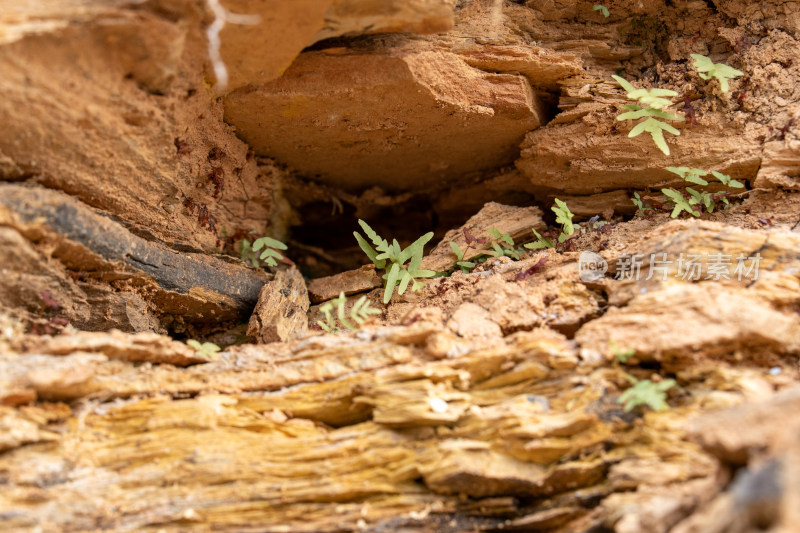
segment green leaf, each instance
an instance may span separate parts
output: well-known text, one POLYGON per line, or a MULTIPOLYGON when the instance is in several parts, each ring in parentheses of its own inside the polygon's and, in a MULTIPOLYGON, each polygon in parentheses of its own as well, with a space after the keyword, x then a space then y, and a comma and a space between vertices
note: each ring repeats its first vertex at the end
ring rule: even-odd
POLYGON ((538 240, 534 242, 523 245, 526 248, 534 250, 550 248, 554 248, 555 244, 550 239, 542 237, 536 230, 532 228, 531 230, 536 238, 538 240))
POLYGON ((221 348, 215 344, 210 342, 205 342, 201 344, 199 341, 193 339, 186 341, 186 344, 194 349, 202 356, 208 359, 213 358, 215 353, 220 351, 221 348))
POLYGON ((393 263, 388 273, 386 281, 386 287, 384 293, 383 303, 388 304, 391 299, 394 289, 398 281, 400 274, 400 267, 398 263, 393 263))
POLYGON ((340 292, 340 295, 338 299, 337 312, 337 317, 340 323, 346 328, 350 330, 354 330, 358 328, 348 321, 345 315, 345 311, 346 299, 343 292, 340 292))
POLYGON ((612 75, 612 78, 628 93, 636 92, 636 88, 629 82, 623 78, 616 75, 612 75))
POLYGON ((387 261, 377 258, 378 254, 372 247, 358 232, 353 232, 354 235, 360 247, 365 253, 373 264, 379 269, 384 268, 387 261))
POLYGON ((454 253, 456 254, 458 261, 462 261, 464 257, 464 253, 463 252, 458 244, 450 240, 449 244, 454 253))
POLYGON ((410 245, 398 255, 397 261, 401 264, 405 263, 409 259, 413 257, 422 257, 424 252, 424 245, 432 238, 434 234, 433 232, 429 232, 419 238, 410 245))
POLYGON ((675 386, 676 382, 672 379, 666 379, 658 383, 654 383, 650 380, 644 380, 638 381, 630 388, 625 391, 618 399, 618 403, 624 404, 624 410, 627 412, 641 405, 647 405, 652 409, 658 411, 669 409, 669 406, 666 402, 667 395, 666 391, 675 386))
POLYGON ((664 138, 662 130, 676 135, 680 135, 679 131, 670 125, 659 121, 653 118, 648 118, 648 119, 640 123, 632 129, 628 135, 629 138, 637 136, 644 132, 649 132, 658 148, 667 155, 671 154, 664 138))
POLYGON ((710 58, 699 54, 691 54, 696 68, 700 77, 705 80, 709 80, 712 76, 720 81, 720 88, 723 93, 727 93, 729 89, 728 80, 744 75, 744 73, 727 65, 720 63, 713 63, 710 58))
POLYGON ((712 175, 725 185, 732 188, 744 188, 744 184, 736 180, 731 179, 731 177, 725 174, 716 171, 712 171, 712 175))
POLYGON ((385 251, 388 246, 387 240, 381 238, 365 221, 359 219, 358 222, 367 236, 373 243, 378 251, 385 251))
POLYGON ((265 246, 279 250, 287 250, 287 245, 277 240, 270 237, 265 236, 255 240, 253 244, 253 249, 257 251, 258 250, 265 246))
POLYGON ((708 174, 708 172, 697 168, 681 167, 666 167, 666 170, 677 174, 686 181, 689 182, 704 186, 709 184, 708 182, 700 177, 708 174))
MULTIPOLYGON (((574 216, 569 209, 566 203, 556 198, 555 200, 556 206, 554 206, 550 209, 556 214, 556 222, 562 226, 562 232, 568 236, 572 235, 574 232, 574 228, 572 220, 574 216)), ((563 242, 560 237, 558 241, 563 242)))
POLYGON ((608 18, 610 14, 609 10, 604 6, 599 4, 597 4, 592 7, 593 11, 600 11, 606 19, 607 18, 608 18))
POLYGON ((702 216, 699 212, 693 209, 692 205, 679 191, 672 189, 662 189, 661 192, 671 199, 675 207, 672 212, 671 218, 676 218, 682 211, 686 211, 696 217, 702 216))
POLYGON ((405 269, 401 274, 400 281, 398 287, 398 294, 404 294, 409 284, 413 279, 410 273, 405 269))

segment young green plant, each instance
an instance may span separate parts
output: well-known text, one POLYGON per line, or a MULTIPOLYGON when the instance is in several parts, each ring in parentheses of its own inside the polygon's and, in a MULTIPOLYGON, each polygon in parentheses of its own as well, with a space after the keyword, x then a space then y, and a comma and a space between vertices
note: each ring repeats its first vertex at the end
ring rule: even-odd
POLYGON ((674 379, 666 379, 656 383, 649 380, 638 380, 632 376, 626 374, 626 378, 634 385, 620 395, 617 402, 624 405, 624 411, 628 412, 641 405, 645 405, 656 411, 662 411, 670 408, 666 401, 667 396, 666 391, 677 385, 674 379))
POLYGON ((252 266, 257 268, 261 266, 261 261, 271 267, 276 267, 278 261, 290 264, 292 263, 280 252, 287 250, 287 245, 278 240, 267 236, 256 239, 253 243, 247 237, 241 240, 239 246, 242 261, 249 262, 252 266), (257 253, 264 247, 263 253, 257 253))
MULTIPOLYGON (((558 243, 562 243, 575 233, 575 228, 573 222, 574 214, 571 212, 566 203, 556 198, 555 205, 550 208, 556 215, 556 223, 561 224, 561 231, 557 239, 558 243)), ((549 236, 543 236, 532 228, 532 231, 537 240, 531 243, 525 244, 524 247, 532 250, 536 250, 550 248, 554 248, 556 244, 549 236)))
POLYGON ((450 241, 449 244, 451 248, 455 254, 457 258, 456 266, 460 268, 463 273, 469 273, 476 266, 476 262, 465 260, 464 252, 456 242, 450 241))
POLYGON ((208 342, 201 343, 197 340, 191 339, 186 342, 186 344, 196 350, 198 354, 207 359, 213 359, 216 353, 220 351, 220 347, 215 344, 208 342))
POLYGON ((402 295, 411 284, 412 291, 418 291, 425 285, 419 279, 435 277, 436 271, 421 269, 421 265, 424 251, 424 246, 433 236, 433 231, 424 235, 405 248, 401 248, 396 238, 391 243, 380 237, 364 220, 357 220, 367 236, 375 246, 374 248, 357 232, 353 233, 359 245, 376 267, 385 271, 383 278, 386 283, 383 300, 383 304, 388 304, 396 287, 398 294, 402 295))
POLYGON ((507 233, 501 233, 497 228, 490 228, 486 231, 496 240, 492 244, 492 252, 489 252, 495 257, 501 257, 505 256, 516 260, 520 260, 520 254, 525 252, 523 248, 515 248, 515 243, 512 237, 507 233))
POLYGON ((704 80, 708 80, 713 77, 720 81, 720 90, 726 94, 729 90, 728 80, 736 78, 743 75, 743 72, 721 63, 715 63, 708 57, 698 54, 691 54, 692 59, 700 77, 704 80))
MULTIPOLYGON (((711 213, 716 207, 716 200, 721 199, 725 205, 729 205, 726 192, 715 194, 705 191, 698 191, 690 187, 686 187, 686 191, 689 195, 688 199, 683 193, 674 189, 662 189, 662 193, 670 199, 674 206, 671 217, 674 218, 684 211, 696 217, 700 217, 702 213, 693 206, 703 206, 706 212, 711 213)), ((709 176, 709 172, 699 168, 679 167, 667 167, 666 170, 676 174, 686 181, 701 186, 706 186, 710 183, 703 177, 709 176)), ((711 171, 711 175, 728 188, 743 188, 744 184, 728 176, 717 171, 711 171)))
POLYGON ((614 80, 627 92, 627 98, 637 101, 639 104, 628 104, 621 106, 628 111, 617 116, 617 121, 645 119, 632 128, 628 135, 629 138, 635 137, 645 132, 649 133, 657 147, 666 155, 670 155, 670 150, 663 135, 665 131, 674 135, 680 135, 680 131, 661 120, 684 121, 684 117, 662 110, 672 104, 671 100, 665 98, 677 96, 677 92, 665 89, 637 89, 625 79, 617 75, 613 75, 614 80))
POLYGON ((331 300, 322 305, 319 309, 325 316, 325 320, 317 321, 317 324, 325 331, 329 333, 336 333, 343 327, 349 330, 355 330, 362 326, 371 316, 381 314, 380 310, 372 307, 368 301, 366 296, 361 296, 355 303, 348 314, 346 310, 347 297, 341 291, 339 297, 331 300))

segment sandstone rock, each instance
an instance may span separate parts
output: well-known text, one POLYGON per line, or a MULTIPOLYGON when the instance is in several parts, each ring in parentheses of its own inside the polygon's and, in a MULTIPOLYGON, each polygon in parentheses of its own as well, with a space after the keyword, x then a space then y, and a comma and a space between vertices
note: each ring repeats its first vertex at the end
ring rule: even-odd
POLYGON ((742 465, 761 459, 766 455, 782 452, 797 445, 795 436, 800 427, 800 419, 796 416, 787 416, 788 413, 797 413, 800 406, 800 388, 794 386, 780 392, 767 399, 711 413, 700 415, 691 420, 689 431, 690 436, 707 450, 729 464, 742 465))
POLYGON ((781 187, 787 189, 800 189, 799 174, 797 163, 800 158, 800 139, 785 142, 775 141, 764 144, 764 160, 753 183, 753 187, 764 187, 768 188, 781 187))
POLYGON ((657 360, 670 367, 684 365, 704 357, 729 357, 739 350, 746 350, 750 359, 764 365, 777 364, 779 355, 795 355, 800 353, 800 317, 775 310, 755 296, 740 290, 722 291, 708 284, 681 284, 635 296, 624 308, 613 308, 601 317, 586 324, 577 332, 575 339, 583 347, 597 352, 610 354, 612 340, 623 350, 634 350, 639 360, 657 360))
POLYGON ((463 303, 452 314, 447 324, 448 328, 461 337, 468 338, 473 340, 497 338, 503 337, 500 327, 492 320, 492 316, 483 308, 478 305, 471 303, 463 303))
POLYGON ((259 85, 279 77, 305 48, 319 41, 341 36, 377 33, 436 33, 452 28, 454 0, 297 0, 290 2, 279 0, 267 0, 255 3, 244 0, 224 0, 223 4, 228 11, 236 14, 258 17, 257 21, 247 20, 248 24, 226 23, 220 33, 220 53, 229 75, 228 91, 248 85, 259 85))
MULTIPOLYGON (((664 169, 675 161, 662 153, 646 133, 630 139, 626 136, 627 129, 617 125, 619 131, 616 135, 610 131, 615 121, 611 113, 584 118, 571 123, 552 125, 529 133, 522 145, 522 153, 515 165, 535 186, 553 188, 571 194, 590 194, 625 189, 655 188, 686 185, 679 177, 664 169)), ((683 166, 717 170, 743 181, 753 181, 759 168, 761 147, 757 140, 744 136, 728 137, 704 127, 702 131, 683 128, 680 136, 668 136, 673 158, 679 154, 683 166)))
POLYGON ((456 261, 456 257, 448 242, 454 242, 458 244, 467 259, 478 252, 491 249, 491 243, 494 239, 486 230, 493 228, 503 233, 507 233, 517 242, 524 242, 533 239, 532 228, 542 232, 546 226, 542 218, 542 211, 537 207, 519 207, 503 205, 495 202, 490 202, 485 204, 481 210, 470 218, 461 228, 451 230, 447 232, 438 245, 423 258, 422 268, 440 271, 448 270, 453 267, 456 261), (476 239, 485 239, 484 243, 474 242, 467 244, 467 234, 476 239))
POLYGON ((367 265, 356 270, 352 270, 329 276, 312 280, 308 285, 308 290, 311 301, 315 303, 323 302, 338 297, 341 292, 348 296, 357 293, 371 290, 381 286, 382 282, 373 265, 367 265))
POLYGON ((208 362, 207 358, 199 354, 192 348, 181 342, 174 341, 169 337, 149 332, 126 335, 119 331, 112 331, 100 333, 88 332, 79 332, 71 335, 46 338, 28 343, 25 348, 28 352, 62 356, 74 353, 88 353, 103 354, 109 358, 132 362, 164 363, 179 366, 208 362))
POLYGON ((91 206, 106 211, 146 235, 193 250, 216 248, 219 228, 261 230, 271 208, 274 181, 267 177, 256 180, 256 163, 247 160, 247 148, 220 119, 222 111, 204 88, 203 70, 209 52, 202 33, 203 2, 153 2, 135 6, 117 2, 84 1, 40 4, 4 2, 0 34, 1 112, 5 126, 0 133, 0 152, 27 177, 47 187, 65 191, 91 206), (218 193, 209 176, 213 173, 224 184, 218 193), (208 157, 212 151, 223 156, 213 162, 208 157), (207 221, 197 210, 206 209, 207 221))
POLYGON ((268 279, 266 274, 235 263, 198 253, 179 253, 157 242, 147 240, 133 233, 118 222, 102 216, 84 204, 61 192, 12 184, 1 184, 0 222, 15 229, 1 228, 0 234, 10 239, 5 247, 15 260, 8 268, 17 277, 0 281, 0 289, 12 305, 42 309, 47 305, 40 293, 45 289, 55 301, 52 311, 65 308, 66 318, 83 327, 139 329, 159 323, 151 317, 152 310, 157 310, 157 317, 183 316, 191 321, 210 322, 235 319, 251 310, 256 303, 258 291, 268 279), (66 268, 96 282, 103 280, 128 280, 127 293, 147 302, 151 306, 145 309, 142 301, 100 290, 83 291, 65 270, 66 268), (38 243, 56 260, 53 265, 32 248, 28 241, 38 243), (47 279, 36 281, 36 272, 44 272, 47 279), (85 302, 91 301, 104 303, 90 308, 85 302), (109 325, 108 318, 119 316, 117 323, 109 325), (18 283, 22 278, 36 283, 18 283), (110 308, 114 312, 97 316, 110 308))
POLYGON ((290 268, 279 270, 272 281, 264 285, 259 294, 258 302, 250 319, 247 331, 248 336, 255 339, 259 343, 267 343, 290 340, 299 337, 308 330, 308 318, 306 314, 309 307, 308 291, 302 276, 294 266, 290 268))
POLYGON ((259 153, 269 156, 323 182, 349 190, 378 185, 392 193, 426 187, 475 171, 512 163, 523 134, 545 122, 543 110, 526 79, 518 75, 485 73, 469 66, 458 56, 427 43, 387 37, 358 48, 333 48, 303 53, 278 81, 234 91, 225 98, 225 119, 236 126, 238 134, 259 153))

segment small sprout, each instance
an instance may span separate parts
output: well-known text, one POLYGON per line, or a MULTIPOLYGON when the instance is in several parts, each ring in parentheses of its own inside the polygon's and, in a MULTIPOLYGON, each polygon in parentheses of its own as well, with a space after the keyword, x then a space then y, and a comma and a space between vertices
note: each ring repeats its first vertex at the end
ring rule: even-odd
POLYGON ((617 345, 615 341, 611 340, 609 344, 612 351, 617 361, 622 364, 626 364, 627 360, 635 355, 635 350, 631 349, 623 350, 617 345))
POLYGON ((253 251, 259 251, 262 247, 264 249, 259 258, 264 261, 268 266, 275 267, 277 266, 277 261, 285 261, 285 257, 278 250, 286 250, 287 246, 282 242, 270 237, 261 237, 253 242, 252 247, 253 251))
POLYGON ((631 199, 633 204, 637 207, 637 211, 635 216, 644 216, 647 211, 654 211, 653 207, 648 203, 644 201, 637 191, 636 191, 631 199))
POLYGON ((744 188, 744 184, 738 181, 733 179, 729 176, 716 171, 712 171, 712 175, 720 181, 724 185, 728 187, 735 188, 744 188))
POLYGON ((556 198, 555 200, 556 206, 554 206, 550 209, 556 214, 556 223, 561 224, 562 230, 557 242, 562 243, 575 232, 572 220, 574 216, 572 212, 569 209, 566 203, 556 198))
POLYGON ((741 76, 745 73, 721 63, 713 63, 710 58, 699 54, 690 54, 694 61, 694 65, 697 70, 700 77, 704 80, 708 80, 713 77, 718 79, 720 83, 720 88, 723 93, 727 93, 729 89, 728 80, 741 76))
POLYGON ((592 11, 600 11, 606 19, 607 18, 608 18, 610 14, 608 8, 604 6, 599 4, 595 4, 592 9, 594 10, 592 11))
POLYGON ((672 97, 677 96, 677 92, 671 90, 654 88, 655 89, 637 89, 625 79, 616 75, 611 75, 627 92, 627 97, 631 100, 637 101, 647 107, 653 108, 657 110, 660 110, 672 104, 671 100, 663 97, 672 97))
POLYGON ((520 257, 520 254, 525 251, 521 248, 515 248, 515 243, 512 237, 507 233, 500 233, 500 231, 495 228, 490 228, 487 230, 496 240, 492 244, 493 251, 489 253, 495 257, 509 257, 519 261, 520 257))
POLYGON ((692 207, 697 203, 686 199, 682 193, 674 189, 662 189, 662 193, 671 199, 674 204, 674 208, 671 214, 671 218, 676 218, 683 210, 696 217, 700 217, 701 213, 692 207))
POLYGON ((411 283, 412 292, 420 290, 425 284, 418 279, 433 277, 437 275, 436 271, 421 269, 424 246, 433 236, 433 232, 428 232, 403 250, 396 239, 390 244, 386 239, 382 239, 365 221, 359 219, 359 223, 369 239, 375 244, 375 249, 356 231, 354 235, 360 247, 378 269, 386 269, 389 262, 391 265, 383 276, 386 284, 383 300, 384 304, 388 304, 396 286, 398 294, 403 294, 411 283), (408 261, 408 265, 404 264, 408 261))
POLYGON ((317 324, 325 331, 329 333, 335 333, 341 330, 336 323, 337 317, 340 325, 349 330, 356 330, 373 315, 381 314, 381 311, 370 306, 366 296, 361 296, 352 307, 349 314, 349 318, 352 322, 349 321, 346 313, 346 297, 341 291, 339 297, 331 300, 322 305, 319 309, 325 316, 325 321, 317 321, 317 324), (333 314, 334 309, 336 312, 336 319, 333 314))
POLYGON ((207 359, 213 359, 216 353, 220 351, 220 347, 210 342, 205 342, 201 344, 199 341, 192 339, 187 341, 187 345, 195 349, 198 353, 198 354, 207 359))
POLYGON ((533 227, 531 230, 536 238, 537 240, 531 243, 525 244, 524 247, 532 250, 536 250, 550 248, 554 248, 555 244, 550 238, 544 237, 538 233, 533 227))
POLYGON ((692 188, 688 187, 687 186, 686 190, 690 195, 689 203, 693 205, 702 205, 705 207, 706 211, 710 213, 713 212, 715 206, 713 197, 710 193, 706 192, 699 192, 692 188))
POLYGON ((457 259, 456 265, 461 268, 462 273, 469 273, 476 265, 476 263, 469 261, 464 261, 464 253, 458 244, 452 241, 449 244, 451 248, 456 255, 457 259))
POLYGON ((708 185, 708 182, 700 176, 706 176, 708 172, 698 168, 680 167, 666 167, 667 170, 678 175, 683 179, 688 182, 704 186, 708 185))
POLYGON ((646 405, 656 411, 668 410, 669 406, 666 401, 667 396, 666 391, 677 385, 675 379, 666 379, 654 384, 651 380, 638 380, 631 376, 625 376, 634 385, 627 390, 618 398, 618 403, 624 404, 624 410, 628 412, 641 405, 646 405))

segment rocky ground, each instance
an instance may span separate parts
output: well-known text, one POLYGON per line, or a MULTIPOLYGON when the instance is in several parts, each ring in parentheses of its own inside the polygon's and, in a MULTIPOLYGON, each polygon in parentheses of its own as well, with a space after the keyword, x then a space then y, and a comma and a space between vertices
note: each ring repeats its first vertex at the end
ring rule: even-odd
POLYGON ((800 5, 788 2, 608 0, 608 16, 587 2, 472 0, 121 1, 86 0, 27 2, 0 0, 0 495, 2 530, 109 530, 700 532, 794 531, 800 504, 800 366, 800 84, 800 5), (420 268, 440 273, 384 303, 384 281, 352 237, 360 219, 403 246, 432 231, 420 268), (636 121, 615 119, 630 100, 612 74, 643 87, 673 90, 671 111, 681 115, 664 153, 647 133, 629 138, 636 121), (744 185, 734 190, 715 181, 707 186, 713 206, 675 216, 662 188, 706 190, 665 169, 670 166, 715 170, 744 185), (326 333, 318 324, 341 293, 348 313, 361 296, 376 310, 360 328, 326 333), (288 262, 272 267, 242 259, 243 240, 265 235, 286 241, 288 262), (539 234, 556 241, 565 224, 551 209, 557 197, 574 212, 575 233, 550 248, 516 249, 539 234), (702 78, 689 55, 701 54, 740 71, 725 92, 719 79, 702 78), (495 244, 507 250, 461 270, 450 242, 472 257, 495 244), (191 338, 221 346, 197 350, 186 343, 191 338))

